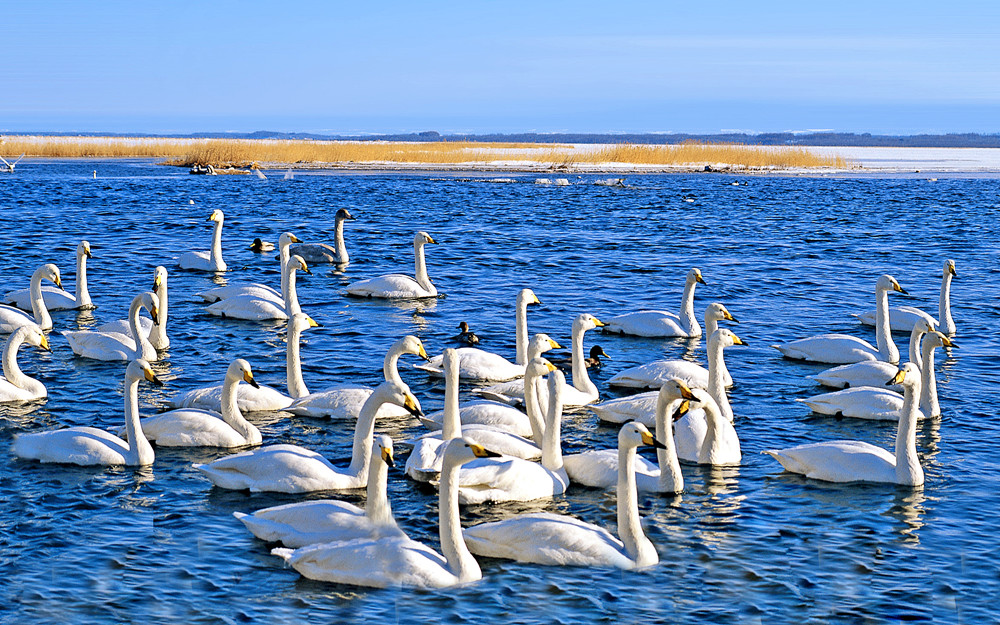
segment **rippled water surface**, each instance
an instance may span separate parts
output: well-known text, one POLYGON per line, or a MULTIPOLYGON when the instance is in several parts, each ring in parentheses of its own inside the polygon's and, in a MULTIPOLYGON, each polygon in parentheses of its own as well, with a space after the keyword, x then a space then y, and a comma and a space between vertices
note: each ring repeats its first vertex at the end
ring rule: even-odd
MULTIPOLYGON (((78 359, 58 332, 51 333, 52 354, 22 347, 20 365, 48 385, 49 399, 24 406, 0 405, 0 622, 270 622, 299 619, 321 622, 772 622, 993 621, 1000 588, 998 441, 998 257, 1000 180, 988 178, 733 177, 715 174, 628 177, 628 188, 596 186, 594 177, 573 178, 569 187, 490 181, 486 178, 431 174, 296 174, 294 179, 195 175, 143 161, 22 162, 14 175, 0 174, 0 290, 22 288, 39 263, 56 262, 72 290, 75 245, 85 237, 94 247, 88 278, 96 312, 54 312, 56 331, 124 317, 133 294, 151 287, 154 265, 173 267, 181 251, 209 249, 211 209, 225 210, 224 250, 231 271, 224 275, 170 272, 170 348, 155 368, 168 383, 161 390, 140 384, 142 412, 156 412, 166 398, 190 388, 220 381, 231 358, 245 357, 261 382, 284 389, 284 327, 208 317, 193 294, 220 281, 278 283, 277 261, 247 249, 254 236, 274 241, 285 229, 308 241, 331 241, 335 209, 345 206, 358 218, 346 226, 352 264, 342 273, 323 265, 299 279, 299 300, 322 326, 305 335, 304 379, 315 390, 340 382, 377 384, 384 352, 398 336, 416 334, 437 354, 465 319, 483 337, 482 347, 513 357, 513 300, 520 287, 532 287, 544 304, 529 309, 529 327, 569 346, 571 319, 582 311, 605 317, 640 308, 678 309, 685 271, 697 265, 707 280, 695 297, 699 317, 708 303, 720 300, 742 323, 732 327, 750 346, 729 348, 726 358, 736 383, 730 393, 745 457, 739 468, 684 467, 684 494, 640 497, 646 532, 660 551, 661 564, 645 572, 543 567, 482 559, 483 581, 442 591, 360 589, 305 580, 248 533, 231 513, 296 501, 302 496, 234 492, 215 488, 190 466, 228 454, 223 450, 158 448, 154 466, 142 470, 43 465, 11 457, 13 435, 70 425, 116 428, 122 423, 123 365, 78 359), (895 425, 813 416, 796 399, 821 391, 806 376, 824 367, 783 360, 770 344, 823 332, 842 332, 874 339, 850 314, 874 307, 874 279, 892 273, 912 296, 891 298, 935 313, 943 259, 957 261, 952 303, 960 349, 938 354, 936 367, 943 417, 918 423, 917 447, 927 475, 924 488, 820 483, 785 473, 762 449, 848 437, 892 448, 895 425), (347 299, 344 287, 353 280, 412 269, 412 232, 426 229, 441 244, 426 248, 430 275, 445 297, 429 302, 390 304, 347 299)), ((351 432, 347 423, 258 412, 250 415, 268 442, 298 442, 342 464, 349 457, 351 432)), ((603 336, 592 330, 585 344, 600 343, 613 359, 592 376, 605 398, 615 396, 605 381, 625 367, 664 357, 704 358, 705 342, 603 336)), ((466 525, 524 510, 562 511, 615 530, 614 497, 575 485, 564 496, 527 505, 468 507, 461 512, 466 525)), ((437 548, 436 496, 392 470, 389 495, 399 524, 414 538, 437 548)), ((564 452, 615 445, 617 432, 583 410, 565 415, 564 452)), ((441 407, 444 387, 402 358, 401 372, 427 411, 441 407)), ((397 459, 405 459, 405 438, 422 431, 417 421, 376 424, 397 441, 397 459)), ((360 502, 363 492, 310 494, 360 502)))

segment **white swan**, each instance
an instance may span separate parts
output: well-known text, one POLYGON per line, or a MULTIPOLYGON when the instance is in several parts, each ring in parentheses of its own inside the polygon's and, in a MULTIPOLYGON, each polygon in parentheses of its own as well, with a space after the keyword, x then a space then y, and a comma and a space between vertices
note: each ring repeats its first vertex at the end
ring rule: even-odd
POLYGON ((303 575, 311 579, 378 588, 404 586, 435 588, 447 587, 476 581, 482 578, 481 569, 463 541, 459 515, 458 472, 461 465, 472 460, 496 455, 468 439, 453 439, 449 444, 444 460, 439 497, 439 533, 442 555, 407 537, 390 537, 315 544, 295 550, 279 548, 273 549, 271 553, 282 558, 303 575))
POLYGON ((213 315, 228 318, 247 320, 287 320, 290 315, 301 312, 297 296, 296 283, 296 272, 300 270, 312 274, 306 263, 300 256, 293 256, 283 265, 282 274, 282 284, 285 294, 285 299, 277 302, 271 298, 244 294, 226 298, 216 302, 206 307, 206 311, 213 315))
MULTIPOLYGON (((841 388, 869 386, 883 386, 885 380, 895 375, 898 370, 898 366, 882 361, 861 361, 863 362, 841 365, 807 377, 816 381, 821 385, 836 388, 841 388)), ((909 342, 909 361, 919 366, 921 359, 920 342, 923 336, 934 329, 933 323, 921 317, 914 323, 909 342)), ((894 391, 901 392, 903 387, 892 387, 894 391)))
POLYGON ((355 296, 392 299, 434 297, 438 295, 437 289, 431 282, 427 272, 423 248, 427 244, 437 243, 428 233, 420 231, 415 234, 414 241, 415 265, 415 279, 403 274, 390 274, 355 282, 347 287, 347 293, 355 296))
MULTIPOLYGON (((525 364, 533 357, 528 355, 527 305, 540 303, 531 289, 525 288, 519 292, 515 302, 516 340, 516 361, 512 363, 502 356, 474 347, 459 348, 460 364, 460 378, 468 380, 497 381, 506 381, 523 376, 525 364)), ((438 355, 430 359, 427 363, 414 365, 418 368, 436 376, 443 376, 442 356, 438 355)), ((546 337, 548 344, 543 350, 561 347, 545 335, 539 335, 546 337)))
POLYGON ((441 430, 419 437, 414 443, 405 465, 405 474, 418 481, 429 482, 438 478, 447 444, 451 439, 462 437, 463 433, 468 433, 480 443, 499 454, 531 460, 541 457, 541 449, 526 439, 496 428, 480 425, 463 426, 460 420, 459 401, 459 356, 456 349, 448 348, 442 353, 446 379, 444 415, 441 430))
POLYGON ((160 446, 181 447, 219 447, 230 448, 261 444, 262 436, 258 428, 243 417, 238 408, 236 400, 238 384, 242 381, 258 388, 248 361, 236 358, 228 367, 223 387, 221 413, 197 409, 176 409, 141 419, 141 425, 146 438, 160 446))
POLYGON ((388 468, 394 466, 392 441, 387 435, 375 436, 369 468, 366 503, 364 509, 340 500, 312 500, 261 509, 251 514, 233 513, 255 537, 268 542, 279 542, 288 548, 298 548, 313 544, 364 538, 373 539, 390 536, 405 536, 393 517, 387 493, 388 468))
POLYGON ((659 562, 657 551, 642 530, 635 476, 636 449, 641 445, 653 445, 657 442, 642 424, 629 423, 623 426, 618 435, 617 466, 617 523, 621 540, 616 538, 603 528, 566 515, 547 513, 522 514, 500 521, 476 525, 465 529, 463 533, 470 551, 477 555, 547 565, 599 566, 632 569, 649 567, 659 562))
MULTIPOLYGON (((168 312, 168 276, 166 268, 162 266, 156 266, 154 273, 154 281, 152 291, 157 297, 157 324, 153 322, 152 318, 139 317, 137 330, 149 339, 150 344, 158 351, 167 349, 170 344, 167 334, 168 312)), ((96 331, 103 333, 119 333, 129 335, 129 319, 121 319, 97 326, 96 331)))
POLYGON ((82 357, 106 361, 127 361, 139 358, 152 362, 157 361, 159 357, 148 337, 139 331, 139 308, 147 308, 156 323, 158 316, 158 298, 153 292, 144 292, 134 297, 129 310, 129 335, 116 332, 84 331, 63 331, 74 353, 82 357))
POLYGON ((336 467, 318 453, 296 445, 285 444, 271 445, 250 451, 224 457, 208 464, 193 464, 216 486, 236 490, 300 493, 322 490, 334 490, 363 488, 366 484, 377 409, 385 402, 391 402, 406 408, 414 413, 419 413, 416 400, 405 385, 386 382, 377 387, 363 407, 355 427, 351 461, 349 467, 336 467))
POLYGON ((227 265, 222 257, 222 246, 221 242, 224 214, 221 210, 215 208, 207 220, 215 223, 211 249, 207 252, 184 252, 178 259, 178 265, 181 269, 216 272, 223 272, 227 270, 227 265))
POLYGON ((144 436, 139 419, 138 402, 138 383, 143 378, 157 386, 163 385, 155 376, 148 362, 141 358, 129 363, 125 375, 125 423, 128 435, 125 441, 109 432, 91 427, 73 427, 38 433, 17 435, 14 440, 13 449, 15 455, 21 458, 38 460, 44 463, 68 463, 82 465, 99 465, 114 466, 119 465, 138 466, 151 465, 154 460, 153 448, 144 436))
POLYGON ((346 209, 340 208, 335 215, 334 245, 320 243, 314 244, 302 244, 292 247, 292 253, 300 255, 309 263, 334 263, 342 265, 348 264, 350 260, 344 238, 344 221, 356 219, 346 209))
MULTIPOLYGON (((297 336, 303 328, 301 321, 295 321, 296 327, 293 334, 293 320, 289 321, 288 355, 286 366, 289 393, 295 398, 287 407, 288 412, 301 416, 356 419, 362 407, 371 394, 373 389, 365 386, 344 384, 331 387, 321 391, 310 393, 302 378, 297 336)), ((414 354, 427 359, 427 355, 421 340, 414 336, 408 335, 396 341, 387 352, 383 362, 383 380, 406 386, 398 372, 398 359, 404 354, 414 354)), ((401 417, 411 416, 412 412, 391 403, 385 403, 377 413, 378 418, 401 417)), ((419 402, 415 405, 420 408, 419 402)))
POLYGON ((196 294, 207 302, 214 303, 221 300, 239 296, 251 296, 272 301, 280 308, 285 308, 286 279, 285 266, 291 256, 290 251, 290 245, 301 241, 290 232, 283 232, 279 238, 279 259, 280 291, 261 283, 236 284, 213 288, 196 294))
MULTIPOLYGON (((96 308, 91 299, 87 284, 86 260, 92 257, 89 241, 83 240, 76 247, 76 274, 75 295, 71 294, 60 288, 42 286, 42 296, 46 307, 49 311, 68 310, 72 309, 89 310, 96 308)), ((27 288, 13 291, 5 295, 2 303, 11 305, 23 310, 33 310, 31 300, 31 289, 27 288)))
POLYGON ((459 474, 459 500, 464 504, 511 501, 528 501, 564 493, 570 482, 562 461, 560 424, 562 416, 562 393, 566 386, 564 375, 557 369, 549 374, 549 397, 546 421, 541 443, 542 451, 541 464, 517 458, 506 457, 492 460, 477 461, 465 467, 459 474))
POLYGON ((657 310, 647 310, 623 314, 609 319, 604 330, 606 332, 647 337, 700 337, 703 331, 694 313, 694 298, 696 284, 706 284, 699 269, 693 267, 687 274, 681 305, 680 314, 657 310))
POLYGON ((52 320, 44 301, 41 284, 42 279, 51 281, 61 288, 61 281, 58 267, 50 263, 41 266, 33 272, 30 282, 31 315, 11 306, 0 305, 0 334, 8 334, 23 326, 38 326, 42 331, 52 329, 52 320))
MULTIPOLYGON (((575 407, 587 405, 599 399, 599 391, 589 376, 583 349, 584 334, 587 330, 605 326, 602 322, 592 315, 585 313, 575 317, 572 328, 572 385, 563 390, 563 401, 565 406, 575 407)), ((510 404, 519 404, 525 401, 524 380, 512 380, 481 389, 474 389, 474 393, 493 400, 510 404)), ((540 389, 543 405, 545 393, 544 389, 540 389)))
POLYGON ((3 377, 0 377, 0 403, 30 401, 46 397, 47 391, 43 383, 24 374, 19 367, 17 361, 17 354, 21 345, 25 343, 47 351, 51 351, 47 338, 37 326, 24 326, 14 331, 7 339, 3 348, 2 359, 3 377))
POLYGON ((878 320, 876 331, 878 348, 861 339, 844 334, 824 334, 773 346, 788 358, 835 364, 846 364, 869 360, 881 360, 892 363, 899 362, 899 353, 892 339, 888 321, 888 292, 893 291, 907 294, 893 277, 883 274, 876 283, 876 293, 878 320))
MULTIPOLYGON (((889 307, 889 322, 891 331, 906 332, 911 331, 917 319, 923 319, 938 325, 940 331, 949 336, 956 334, 956 326, 950 310, 950 290, 952 278, 957 276, 954 260, 949 259, 944 261, 939 299, 938 317, 937 321, 927 313, 915 307, 910 306, 894 307, 889 307)), ((865 325, 876 325, 877 311, 873 310, 855 316, 865 325)))
POLYGON ((787 471, 801 474, 813 479, 835 482, 850 482, 859 481, 919 486, 924 483, 924 474, 917 455, 915 438, 916 422, 918 417, 917 396, 920 392, 920 374, 913 363, 906 363, 887 384, 903 384, 905 404, 897 429, 894 455, 884 449, 861 441, 841 440, 807 444, 781 450, 768 450, 763 452, 775 458, 787 471))
MULTIPOLYGON (((905 396, 888 389, 884 385, 880 387, 870 386, 854 387, 797 400, 808 405, 814 413, 875 420, 897 420, 901 418, 905 404, 905 396)), ((940 332, 930 331, 922 343, 921 365, 918 369, 921 376, 921 390, 919 408, 924 416, 935 417, 941 414, 936 387, 936 378, 934 370, 934 349, 938 347, 959 348, 950 339, 940 332)), ((921 319, 920 323, 927 323, 921 319)))
POLYGON ((690 428, 691 434, 702 437, 691 445, 687 444, 684 438, 676 436, 677 454, 681 460, 708 465, 726 465, 739 464, 742 456, 740 442, 734 426, 724 415, 710 393, 702 389, 687 389, 696 398, 690 401, 690 411, 678 423, 691 419, 695 412, 704 413, 704 434, 694 427, 690 428), (691 454, 692 450, 697 450, 697 454, 691 454))

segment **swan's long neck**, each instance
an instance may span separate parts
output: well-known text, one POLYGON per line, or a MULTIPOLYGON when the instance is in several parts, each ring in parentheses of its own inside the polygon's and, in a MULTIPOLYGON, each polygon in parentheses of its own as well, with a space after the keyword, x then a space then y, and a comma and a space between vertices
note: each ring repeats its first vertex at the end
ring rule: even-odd
POLYGON ((345 264, 349 262, 349 257, 344 238, 344 223, 346 219, 342 217, 338 217, 335 221, 334 243, 337 256, 337 262, 341 264, 345 264))
POLYGON ((142 305, 140 300, 137 298, 132 301, 129 312, 129 327, 131 336, 135 342, 136 350, 135 358, 141 358, 146 357, 145 354, 151 351, 156 352, 145 333, 141 332, 139 325, 139 312, 142 305))
POLYGON ((439 498, 439 513, 440 541, 442 553, 446 560, 450 571, 462 582, 467 582, 481 579, 482 573, 478 563, 467 547, 463 538, 459 514, 459 476, 460 464, 446 456, 441 471, 439 498))
POLYGON ((352 450, 352 457, 348 472, 362 480, 367 480, 367 473, 372 451, 371 447, 374 435, 374 429, 376 413, 383 403, 385 403, 381 393, 376 389, 365 402, 361 409, 355 428, 352 450))
POLYGON ((938 320, 939 330, 944 334, 950 336, 955 334, 956 330, 956 326, 951 314, 950 305, 950 291, 952 276, 950 270, 946 266, 943 276, 939 299, 939 315, 938 320))
POLYGON ((889 321, 888 290, 881 288, 876 288, 877 301, 876 316, 876 327, 878 354, 883 361, 895 364, 899 362, 899 353, 897 348, 892 339, 889 321))
POLYGON ((715 316, 710 314, 710 311, 706 311, 705 322, 705 334, 710 337, 711 337, 718 328, 718 321, 715 316))
POLYGON ((596 386, 589 377, 584 352, 584 335, 586 331, 582 325, 575 325, 572 337, 572 382, 574 387, 581 392, 597 396, 598 390, 596 386))
MULTIPOLYGON (((545 424, 545 428, 542 438, 542 453, 541 462, 542 466, 551 471, 558 472, 563 470, 563 462, 561 446, 561 422, 563 406, 561 388, 563 384, 550 377, 548 389, 548 403, 545 424)), ((559 372, 553 372, 554 376, 559 372)))
POLYGON ((148 336, 149 341, 155 349, 162 350, 169 347, 169 339, 167 336, 168 306, 168 288, 166 275, 162 275, 162 279, 157 290, 158 308, 158 324, 154 324, 148 336))
POLYGON ((638 497, 635 476, 636 447, 620 443, 618 453, 617 510, 617 517, 619 537, 622 542, 629 557, 640 567, 648 566, 657 562, 658 558, 655 548, 645 535, 641 527, 641 521, 638 508, 638 497))
POLYGON ((75 295, 78 308, 88 308, 93 305, 88 289, 86 263, 87 258, 85 251, 81 250, 77 254, 77 269, 76 276, 75 295))
POLYGON ((702 330, 695 315, 694 308, 694 299, 697 282, 694 278, 689 278, 686 283, 683 295, 679 318, 682 328, 692 337, 701 336, 702 330))
POLYGON ((415 260, 415 278, 418 284, 426 291, 433 291, 434 287, 429 278, 427 271, 424 253, 424 243, 420 242, 415 242, 414 246, 415 260))
POLYGON ((240 412, 237 399, 238 393, 239 378, 227 375, 224 381, 221 396, 221 413, 223 420, 245 440, 247 444, 259 444, 263 441, 261 434, 257 427, 247 421, 240 412))
POLYGON ((398 361, 400 357, 404 352, 401 346, 397 344, 389 350, 384 358, 383 365, 383 374, 386 381, 393 382, 400 385, 405 385, 398 371, 398 361))
POLYGON ((719 336, 714 334, 710 336, 708 347, 708 370, 709 374, 708 391, 717 404, 722 415, 731 422, 734 420, 733 412, 725 390, 725 381, 722 373, 725 369, 724 358, 724 345, 717 337, 719 336))
POLYGON ((462 431, 460 419, 459 396, 459 385, 458 356, 454 358, 454 366, 447 367, 443 424, 442 425, 442 440, 446 441, 462 436, 462 431))
POLYGON ((285 298, 285 309, 286 315, 290 317, 295 314, 301 312, 297 296, 296 283, 296 268, 291 260, 285 264, 284 278, 285 288, 283 294, 285 298))
POLYGON ((382 460, 381 456, 375 453, 374 448, 370 460, 366 496, 365 515, 374 523, 378 525, 385 525, 396 526, 387 493, 387 487, 388 465, 382 460))
POLYGON ((935 364, 935 357, 934 352, 936 345, 928 339, 922 346, 921 375, 921 387, 919 405, 920 411, 927 417, 938 417, 941 413, 936 385, 935 364))
POLYGON ((527 364, 529 360, 527 356, 528 334, 526 317, 528 304, 527 299, 519 296, 516 303, 516 364, 523 366, 527 364))
POLYGON ((29 292, 33 315, 37 324, 44 330, 48 330, 53 327, 51 317, 44 302, 42 294, 41 285, 42 276, 40 271, 36 271, 31 277, 29 292))
POLYGON ((4 376, 8 382, 19 388, 29 391, 44 391, 44 385, 36 380, 26 375, 21 371, 17 362, 17 353, 25 338, 24 334, 20 332, 14 332, 7 340, 3 350, 2 361, 2 368, 4 376))
MULTIPOLYGON (((290 258, 290 252, 291 240, 283 236, 279 238, 279 267, 282 273, 282 281, 283 283, 284 269, 285 265, 290 258)), ((282 294, 284 297, 284 285, 282 282, 282 294)))
POLYGON ((682 491, 684 487, 683 477, 676 453, 672 424, 672 416, 684 399, 676 399, 667 401, 663 396, 658 397, 655 419, 655 437, 665 445, 664 449, 657 449, 658 462, 660 473, 658 484, 660 492, 673 493, 682 491))
POLYGON ((919 384, 912 384, 904 385, 904 403, 898 426, 895 446, 896 468, 896 479, 898 483, 916 486, 924 483, 924 474, 917 455, 915 439, 916 423, 918 416, 917 396, 920 391, 919 384))
POLYGON ((535 443, 540 445, 544 439, 545 425, 542 416, 542 411, 536 390, 537 384, 537 380, 541 377, 527 372, 524 378, 524 393, 525 409, 532 432, 532 438, 535 443))
POLYGON ((721 442, 723 422, 725 418, 722 414, 714 400, 702 402, 703 408, 705 412, 707 429, 701 450, 699 450, 699 463, 705 464, 710 462, 721 442))
POLYGON ((290 320, 287 339, 286 352, 286 381, 289 394, 293 398, 299 398, 310 394, 304 381, 301 366, 300 348, 301 330, 295 328, 290 320))
POLYGON ((222 236, 223 222, 220 218, 215 224, 213 233, 212 246, 210 252, 210 258, 213 265, 218 268, 225 266, 222 256, 222 236))
POLYGON ((921 340, 925 332, 920 328, 920 324, 916 324, 911 332, 908 351, 909 362, 913 363, 916 367, 921 367, 921 353, 920 348, 921 340))
POLYGON ((133 465, 149 465, 153 463, 155 455, 152 447, 144 435, 139 418, 138 395, 139 378, 127 378, 124 404, 125 416, 125 423, 129 453, 128 464, 133 465))

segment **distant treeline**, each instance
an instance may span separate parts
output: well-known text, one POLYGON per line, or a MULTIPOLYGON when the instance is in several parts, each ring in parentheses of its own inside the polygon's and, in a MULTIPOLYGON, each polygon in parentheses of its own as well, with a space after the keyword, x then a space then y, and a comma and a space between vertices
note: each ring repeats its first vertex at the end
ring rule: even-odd
POLYGON ((363 135, 325 135, 309 133, 289 133, 265 131, 250 133, 201 133, 164 135, 129 133, 53 133, 49 132, 9 133, 20 135, 134 137, 304 140, 405 141, 421 142, 454 141, 516 143, 574 143, 675 145, 687 142, 708 143, 733 143, 764 146, 847 146, 1000 148, 1000 134, 984 134, 966 133, 958 134, 882 135, 826 132, 808 133, 786 133, 660 134, 638 133, 613 134, 589 133, 508 133, 449 135, 431 131, 401 134, 363 135))

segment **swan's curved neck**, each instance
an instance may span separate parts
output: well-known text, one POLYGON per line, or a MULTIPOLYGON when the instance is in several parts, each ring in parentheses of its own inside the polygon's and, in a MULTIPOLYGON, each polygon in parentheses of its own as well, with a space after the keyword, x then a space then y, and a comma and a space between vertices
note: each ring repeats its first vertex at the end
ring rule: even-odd
POLYGON ((405 385, 398 371, 398 361, 400 357, 404 352, 402 346, 398 344, 394 344, 392 348, 387 352, 383 362, 383 374, 386 381, 393 382, 400 385, 405 385))
POLYGON ((86 263, 87 258, 85 252, 82 250, 77 253, 77 266, 75 292, 77 307, 84 308, 92 306, 92 301, 88 289, 86 263))
POLYGON ((131 336, 135 343, 136 354, 134 358, 143 358, 146 353, 150 351, 155 351, 147 336, 139 329, 139 312, 142 305, 141 301, 136 297, 130 306, 129 315, 129 328, 131 336))
POLYGON ((516 364, 525 366, 529 360, 527 352, 528 338, 527 321, 526 319, 528 299, 518 296, 516 304, 516 364))
POLYGON ((42 276, 40 271, 36 271, 31 277, 29 292, 33 315, 37 324, 44 330, 48 330, 52 328, 52 320, 43 299, 41 287, 42 276))
POLYGON ((417 282, 424 290, 429 291, 435 290, 431 282, 427 271, 424 253, 424 243, 419 242, 415 242, 414 246, 415 260, 415 278, 417 282))
MULTIPOLYGON (((288 238, 281 237, 279 240, 279 267, 282 272, 282 281, 284 276, 284 268, 290 257, 290 250, 291 242, 288 238)), ((284 284, 282 284, 282 294, 284 297, 284 284)))
POLYGON ((288 318, 301 311, 297 296, 296 281, 296 268, 291 260, 285 263, 283 280, 285 288, 283 292, 285 300, 285 311, 288 318))
POLYGON ((158 324, 153 325, 148 336, 149 341, 155 349, 159 350, 169 348, 169 340, 167 336, 168 306, 168 293, 167 278, 164 276, 157 290, 158 306, 158 324))
POLYGON ((926 417, 938 417, 941 413, 936 386, 935 363, 934 351, 936 346, 930 341, 924 341, 922 348, 921 371, 921 388, 919 404, 919 408, 926 417))
POLYGON ((376 389, 363 404, 356 424, 353 441, 351 462, 347 473, 357 476, 362 480, 367 480, 367 473, 370 461, 376 414, 381 405, 385 403, 381 393, 376 389))
POLYGON ((334 243, 337 257, 337 262, 341 264, 345 264, 349 262, 349 257, 344 238, 344 223, 346 219, 342 217, 338 217, 335 221, 334 243))
POLYGON ((641 521, 638 508, 638 498, 635 473, 636 447, 620 444, 618 452, 617 509, 617 517, 619 537, 625 547, 627 555, 635 562, 638 567, 647 566, 658 561, 655 548, 645 535, 641 527, 641 521))
POLYGON ((439 495, 439 513, 440 541, 442 553, 446 560, 450 571, 462 582, 478 580, 483 576, 478 563, 469 551, 463 538, 459 514, 459 475, 460 465, 446 457, 442 466, 439 495))
POLYGON ((212 264, 216 267, 220 267, 224 265, 222 254, 222 238, 223 220, 215 221, 215 224, 213 233, 212 246, 210 252, 210 257, 212 264))
POLYGON ((718 328, 718 320, 712 315, 707 311, 705 319, 705 334, 710 337, 711 337, 718 328))
POLYGON ((537 381, 541 377, 527 372, 524 378, 524 393, 525 409, 532 432, 532 439, 539 446, 544 439, 545 424, 542 418, 541 409, 537 391, 537 381))
POLYGON ((462 436, 462 431, 460 419, 459 396, 459 382, 458 359, 456 356, 454 364, 457 366, 447 368, 446 376, 446 384, 445 393, 444 414, 442 428, 442 440, 446 441, 462 436))
POLYGON ((920 388, 914 388, 918 385, 905 385, 904 390, 904 403, 898 425, 895 446, 896 468, 896 479, 898 483, 908 485, 919 485, 924 483, 924 474, 917 455, 915 439, 916 423, 918 416, 917 396, 920 388))
POLYGON ((129 450, 129 464, 136 465, 149 465, 153 463, 155 455, 152 447, 143 433, 139 417, 138 396, 139 379, 126 379, 126 388, 124 404, 126 433, 129 450))
POLYGON ((582 326, 575 326, 573 331, 572 340, 572 382, 574 387, 581 392, 597 396, 598 392, 596 385, 590 380, 587 368, 583 346, 585 330, 582 326))
POLYGON ((237 398, 240 379, 227 375, 224 381, 221 396, 221 413, 223 420, 239 434, 249 444, 258 444, 262 442, 262 437, 258 429, 244 418, 239 409, 237 398))
POLYGON ((915 325, 911 332, 908 351, 909 357, 909 361, 918 367, 921 367, 921 352, 920 348, 921 342, 924 332, 918 325, 915 325))
POLYGON ((396 525, 392 512, 387 492, 388 465, 383 461, 380 455, 375 454, 373 449, 369 467, 369 473, 366 491, 365 515, 374 523, 380 525, 396 525))
POLYGON ((666 400, 662 397, 658 397, 655 424, 655 437, 665 445, 664 449, 657 449, 658 462, 660 473, 658 484, 661 492, 672 493, 682 491, 684 486, 683 477, 676 452, 672 426, 672 415, 682 403, 683 399, 666 400))
POLYGON ((561 422, 563 406, 560 389, 555 389, 550 382, 548 389, 548 403, 545 424, 545 428, 542 438, 542 453, 541 462, 542 466, 551 471, 556 472, 563 470, 563 462, 561 446, 561 422))
POLYGON ((955 334, 956 328, 950 309, 950 290, 952 278, 951 272, 946 268, 943 276, 939 299, 939 315, 938 319, 940 332, 950 336, 955 334))
POLYGON ((897 348, 892 339, 889 318, 888 291, 882 288, 876 288, 876 295, 877 302, 876 315, 876 333, 878 353, 881 360, 894 364, 899 362, 899 353, 897 348))
POLYGON ((296 399, 310 394, 304 382, 301 366, 300 348, 301 330, 293 327, 290 322, 288 332, 286 350, 286 381, 289 394, 292 398, 296 399))
POLYGON ((694 299, 697 282, 695 279, 688 279, 685 285, 679 317, 682 328, 691 336, 700 336, 702 332, 694 311, 694 299))
POLYGON ((729 420, 733 421, 734 415, 725 390, 725 381, 723 376, 724 366, 724 346, 714 333, 709 339, 708 348, 708 370, 709 374, 708 391, 719 407, 721 414, 729 420))
POLYGON ((8 382, 21 389, 35 392, 44 391, 44 385, 36 380, 26 375, 21 371, 17 362, 17 354, 20 347, 24 341, 24 335, 17 331, 9 336, 3 349, 2 362, 2 368, 4 376, 8 382))
POLYGON ((723 423, 725 419, 714 400, 702 402, 706 418, 707 430, 699 455, 699 463, 707 463, 714 454, 713 453, 719 446, 722 440, 722 433, 723 423))

